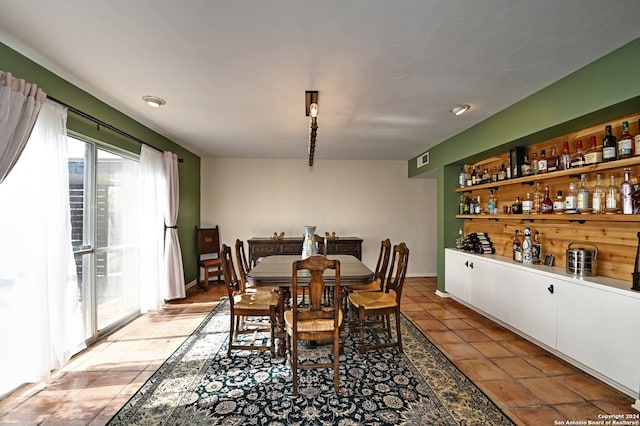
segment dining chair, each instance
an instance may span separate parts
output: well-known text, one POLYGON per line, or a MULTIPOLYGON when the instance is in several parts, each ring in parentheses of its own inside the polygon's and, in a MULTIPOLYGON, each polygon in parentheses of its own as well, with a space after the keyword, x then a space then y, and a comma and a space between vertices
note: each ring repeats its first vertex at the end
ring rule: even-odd
POLYGON ((246 256, 244 246, 244 241, 236 238, 235 247, 236 263, 237 263, 239 275, 241 292, 260 292, 265 293, 278 291, 278 287, 268 286, 270 287, 261 287, 253 286, 247 279, 247 275, 251 270, 252 267, 246 256))
POLYGON ((359 351, 361 358, 366 351, 382 348, 395 347, 402 353, 402 345, 400 321, 400 311, 402 291, 407 270, 409 255, 409 250, 404 242, 394 246, 389 272, 385 281, 383 291, 368 291, 352 292, 349 296, 349 301, 357 313, 357 323, 356 327, 359 331, 359 351), (396 341, 393 340, 390 324, 390 317, 393 313, 395 317, 396 333, 396 341), (365 345, 364 339, 366 331, 370 333, 376 343, 369 345, 365 345), (385 333, 387 336, 383 342, 380 337, 379 333, 385 333), (382 316, 384 321, 379 321, 382 316))
POLYGON ((271 351, 271 355, 275 356, 275 332, 277 295, 273 293, 248 293, 241 291, 241 285, 235 270, 230 247, 223 243, 222 248, 222 266, 224 279, 227 289, 230 308, 230 318, 229 341, 227 355, 231 356, 232 349, 271 351), (257 333, 270 332, 269 345, 256 344, 257 333), (259 317, 268 318, 268 323, 259 323, 255 322, 249 323, 243 320, 248 317, 254 318, 259 317), (250 344, 238 340, 241 334, 254 334, 250 344))
POLYGON ((210 275, 217 276, 219 281, 222 274, 222 260, 220 254, 220 247, 219 230, 218 226, 211 228, 200 228, 196 225, 195 230, 196 252, 197 284, 207 290, 209 289, 209 283, 210 275), (203 278, 200 271, 204 271, 204 276, 203 278))
POLYGON ((299 288, 303 286, 308 287, 308 304, 301 306, 296 296, 292 297, 292 309, 284 312, 285 327, 287 335, 287 345, 293 377, 293 395, 298 396, 298 369, 303 370, 326 368, 332 368, 334 375, 334 387, 336 394, 339 393, 339 370, 340 332, 343 320, 343 315, 341 307, 340 270, 340 261, 329 259, 323 255, 313 255, 305 259, 294 261, 292 265, 292 294, 297 296, 299 288), (311 363, 307 360, 303 363, 298 363, 298 341, 321 341, 323 340, 331 340, 333 345, 332 356, 332 362, 311 363), (327 286, 324 275, 325 270, 335 270, 335 283, 333 289, 333 298, 336 303, 328 305, 324 296, 324 290, 327 286), (298 273, 302 269, 310 272, 310 279, 308 286, 300 283, 298 273))

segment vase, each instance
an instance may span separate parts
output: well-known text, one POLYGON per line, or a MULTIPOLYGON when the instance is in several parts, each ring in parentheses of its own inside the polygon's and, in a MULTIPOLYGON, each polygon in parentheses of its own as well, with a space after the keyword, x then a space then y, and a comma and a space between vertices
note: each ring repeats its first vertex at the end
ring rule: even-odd
POLYGON ((318 253, 318 244, 316 240, 315 235, 316 226, 304 226, 304 238, 302 250, 302 259, 308 258, 310 256, 318 253))

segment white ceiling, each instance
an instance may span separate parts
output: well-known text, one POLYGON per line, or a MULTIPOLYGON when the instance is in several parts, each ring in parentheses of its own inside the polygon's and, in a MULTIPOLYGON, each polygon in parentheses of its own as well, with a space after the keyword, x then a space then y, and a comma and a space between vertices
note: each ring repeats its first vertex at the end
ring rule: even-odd
MULTIPOLYGON (((306 158, 310 122, 304 113, 304 90, 319 90, 319 108, 316 159, 408 159, 640 36, 640 0, 351 0, 345 1, 261 0, 108 0, 0 0, 0 34, 3 42, 116 108, 203 157, 306 158), (168 105, 154 110, 141 102, 142 95, 155 95, 166 99, 168 105), (459 118, 447 111, 458 103, 469 103, 473 109, 459 118)), ((0 64, 0 69, 11 72, 11 64, 0 64)))

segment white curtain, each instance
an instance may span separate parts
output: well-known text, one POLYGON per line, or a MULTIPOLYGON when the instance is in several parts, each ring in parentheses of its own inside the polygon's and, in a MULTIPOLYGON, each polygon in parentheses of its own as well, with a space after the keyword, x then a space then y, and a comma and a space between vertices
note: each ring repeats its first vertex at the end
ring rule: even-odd
POLYGON ((63 366, 71 356, 84 347, 84 337, 78 284, 72 248, 68 185, 68 167, 66 151, 66 108, 47 100, 43 105, 38 119, 20 159, 0 187, 0 298, 0 341, 3 348, 0 352, 0 396, 23 383, 49 379, 51 370, 63 366))
POLYGON ((0 71, 0 183, 2 183, 17 161, 23 151, 31 133, 42 104, 46 98, 46 94, 34 84, 28 83, 24 80, 13 77, 11 73, 0 71))
POLYGON ((178 237, 177 226, 177 220, 179 204, 179 191, 177 157, 176 154, 169 152, 164 152, 164 171, 166 182, 166 198, 164 214, 166 227, 164 256, 165 266, 165 299, 170 300, 186 297, 183 267, 180 245, 178 237))
POLYGON ((164 168, 163 153, 146 145, 142 145, 140 160, 140 183, 139 200, 140 206, 139 227, 141 250, 141 268, 140 291, 141 313, 158 309, 164 302, 165 288, 163 251, 164 235, 164 211, 166 203, 166 186, 164 174, 164 168))

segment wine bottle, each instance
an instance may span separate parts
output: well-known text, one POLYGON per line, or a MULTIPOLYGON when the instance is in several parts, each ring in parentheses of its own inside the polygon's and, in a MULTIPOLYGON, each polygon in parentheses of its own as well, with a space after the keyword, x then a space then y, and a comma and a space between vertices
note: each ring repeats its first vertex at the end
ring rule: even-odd
POLYGON ((612 129, 610 125, 606 125, 605 128, 605 136, 603 139, 603 143, 602 154, 603 162, 613 161, 617 159, 617 152, 616 137, 612 135, 612 129))
POLYGON ((634 143, 633 136, 629 132, 628 121, 623 121, 622 125, 623 133, 618 139, 617 145, 617 149, 618 159, 631 158, 634 154, 634 143))

